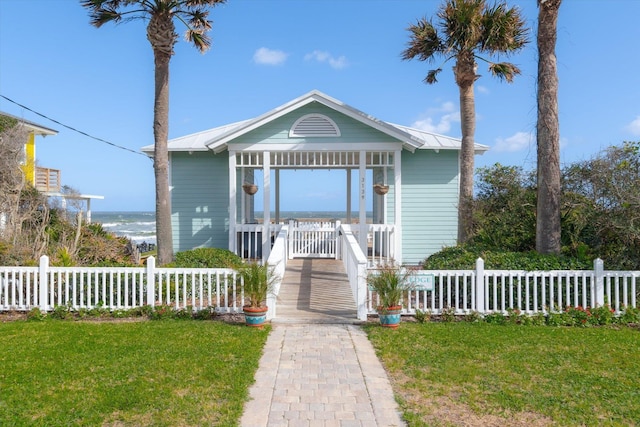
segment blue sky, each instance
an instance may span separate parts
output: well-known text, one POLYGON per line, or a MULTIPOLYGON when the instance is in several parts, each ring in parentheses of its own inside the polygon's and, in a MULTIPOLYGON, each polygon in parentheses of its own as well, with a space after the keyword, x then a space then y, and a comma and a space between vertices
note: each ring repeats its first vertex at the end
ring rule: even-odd
MULTIPOLYGON (((407 26, 423 16, 434 16, 441 1, 419 0, 232 0, 211 10, 213 48, 202 56, 181 38, 171 63, 170 139, 259 115, 312 90, 317 89, 379 119, 460 137, 458 90, 448 63, 435 86, 421 82, 432 64, 399 59, 408 39, 407 26)), ((144 20, 93 28, 86 11, 75 0, 0 0, 0 94, 36 111, 89 134, 136 151, 152 142, 153 55, 146 37, 144 20)), ((557 51, 560 87, 561 162, 568 163, 592 157, 600 150, 623 141, 640 139, 640 25, 640 2, 629 0, 565 0, 560 11, 557 51)), ((85 137, 0 98, 1 110, 58 130, 58 135, 37 140, 37 158, 41 166, 62 170, 62 183, 85 193, 106 196, 92 203, 93 211, 154 210, 153 172, 151 159, 85 137)), ((478 167, 499 163, 532 169, 535 165, 536 67, 535 27, 537 15, 536 0, 507 1, 521 9, 531 29, 529 46, 508 60, 519 65, 523 73, 511 84, 498 82, 480 63, 481 78, 476 83, 477 142, 491 146, 490 152, 475 158, 478 167)), ((291 194, 282 210, 340 210, 344 208, 344 173, 317 171, 295 177, 283 190, 291 194)))

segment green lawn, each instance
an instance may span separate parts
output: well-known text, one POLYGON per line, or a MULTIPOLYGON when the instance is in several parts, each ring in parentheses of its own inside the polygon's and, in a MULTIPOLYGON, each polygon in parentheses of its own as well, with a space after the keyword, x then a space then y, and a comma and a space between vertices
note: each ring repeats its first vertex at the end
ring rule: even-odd
POLYGON ((208 321, 175 321, 109 322, 99 323, 60 321, 0 323, 0 426, 138 426, 143 425, 166 426, 232 426, 238 423, 268 332, 239 325, 208 321))
POLYGON ((371 324, 365 328, 392 380, 397 398, 410 426, 469 425, 494 425, 631 426, 640 424, 640 330, 630 328, 578 328, 460 323, 406 323, 394 331, 371 324))

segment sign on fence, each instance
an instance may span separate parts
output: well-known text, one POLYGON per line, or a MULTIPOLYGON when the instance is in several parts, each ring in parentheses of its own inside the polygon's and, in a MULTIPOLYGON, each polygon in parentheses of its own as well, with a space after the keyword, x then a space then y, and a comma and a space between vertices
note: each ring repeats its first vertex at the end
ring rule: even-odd
MULTIPOLYGON (((435 278, 434 274, 427 273, 423 272, 425 270, 412 270, 406 277, 406 283, 411 290, 422 291, 433 291, 434 287, 434 282, 435 278)), ((373 269, 370 274, 375 276, 379 273, 373 269)), ((368 288, 371 292, 374 290, 371 284, 368 283, 368 288)), ((402 274, 406 273, 406 270, 403 269, 401 273, 402 274)))
POLYGON ((408 276, 408 280, 412 290, 421 291, 432 291, 434 288, 434 274, 424 273, 420 271, 416 271, 408 276))

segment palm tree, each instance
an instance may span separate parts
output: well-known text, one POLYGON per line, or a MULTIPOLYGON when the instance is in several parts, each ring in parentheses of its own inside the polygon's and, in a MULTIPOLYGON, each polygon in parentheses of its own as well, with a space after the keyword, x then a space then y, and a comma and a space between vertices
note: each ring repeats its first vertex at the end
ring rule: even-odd
POLYGON ((538 184, 537 197, 536 238, 536 250, 541 253, 559 253, 561 248, 561 184, 559 142, 558 91, 558 81, 555 48, 557 36, 557 22, 561 0, 538 0, 539 13, 538 18, 537 44, 538 48, 537 107, 537 177, 538 184))
MULTIPOLYGON (((438 22, 435 26, 430 19, 422 18, 408 28, 411 35, 408 47, 402 52, 402 59, 406 60, 415 59, 432 62, 438 57, 444 58, 443 63, 452 59, 456 61, 453 67, 455 81, 459 88, 462 141, 460 157, 460 176, 458 242, 463 243, 468 239, 472 231, 475 115, 474 82, 478 79, 476 59, 488 62, 491 74, 510 83, 520 71, 515 64, 504 62, 491 62, 477 54, 510 54, 522 49, 527 42, 527 30, 520 12, 515 8, 508 8, 504 2, 488 6, 485 0, 446 0, 437 13, 438 22)), ((429 71, 424 81, 428 84, 437 83, 437 76, 442 70, 441 66, 429 71)))
POLYGON ((207 7, 222 3, 227 0, 83 0, 81 5, 89 10, 91 24, 99 28, 104 24, 112 21, 116 23, 134 19, 148 19, 147 37, 153 49, 155 66, 155 89, 153 130, 154 134, 154 167, 156 191, 156 224, 158 261, 161 266, 173 260, 170 196, 168 182, 168 152, 167 148, 168 132, 169 86, 169 63, 174 52, 173 48, 179 36, 175 31, 174 18, 183 23, 187 28, 185 38, 203 54, 210 46, 210 40, 206 33, 211 29, 207 7))

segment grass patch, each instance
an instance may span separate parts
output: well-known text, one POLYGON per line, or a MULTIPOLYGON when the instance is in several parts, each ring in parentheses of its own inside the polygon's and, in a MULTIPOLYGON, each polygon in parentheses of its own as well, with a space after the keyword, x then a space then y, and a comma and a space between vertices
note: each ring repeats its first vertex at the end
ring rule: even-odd
POLYGON ((90 425, 119 426, 153 425, 158 426, 237 426, 269 329, 261 330, 219 322, 173 321, 101 323, 41 321, 0 323, 0 425, 5 426, 86 426, 90 425))
POLYGON ((404 323, 396 331, 367 324, 366 330, 393 383, 397 398, 410 426, 443 425, 589 425, 620 426, 635 425, 640 419, 640 331, 630 328, 570 328, 541 326, 495 325, 483 323, 404 323))

